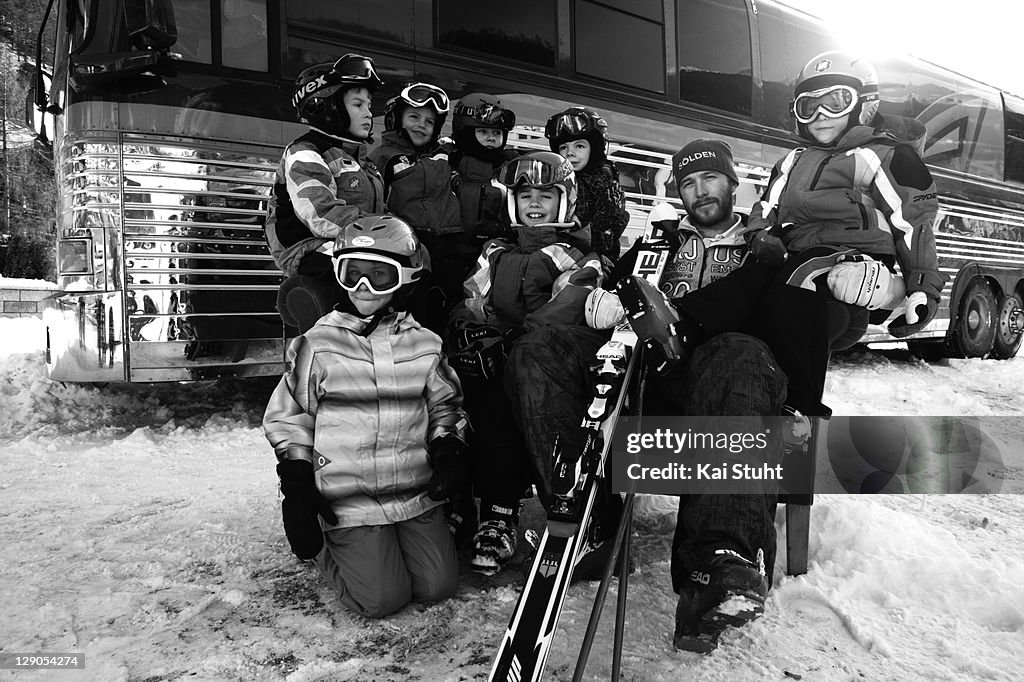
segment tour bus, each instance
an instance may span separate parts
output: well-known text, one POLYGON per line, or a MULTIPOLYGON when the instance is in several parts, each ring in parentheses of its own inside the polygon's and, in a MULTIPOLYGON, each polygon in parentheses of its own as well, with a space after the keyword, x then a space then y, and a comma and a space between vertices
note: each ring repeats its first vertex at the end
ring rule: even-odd
MULTIPOLYGON (((747 211, 762 191, 772 164, 797 143, 789 110, 795 76, 809 58, 837 45, 815 18, 768 0, 517 0, 514 10, 472 0, 53 0, 38 39, 55 41, 52 81, 40 66, 36 98, 43 135, 52 141, 59 191, 58 290, 45 311, 48 374, 52 379, 91 382, 145 382, 278 374, 288 333, 274 307, 281 277, 266 248, 262 228, 276 165, 283 146, 303 131, 289 103, 294 79, 303 68, 353 52, 372 56, 386 85, 373 99, 376 112, 407 83, 422 79, 443 86, 453 99, 475 90, 498 95, 518 117, 510 144, 521 149, 546 148, 542 125, 552 113, 572 105, 593 107, 607 119, 631 219, 624 243, 638 235, 654 202, 677 202, 669 162, 671 154, 695 136, 723 138, 733 146, 741 178, 737 204, 747 211)), ((1021 343, 1024 318, 1024 99, 921 60, 877 59, 883 113, 915 117, 928 127, 923 153, 939 185, 941 210, 935 225, 941 270, 949 276, 938 315, 909 345, 923 356, 1013 357, 1021 343)), ((863 341, 893 341, 882 326, 871 326, 863 341)))

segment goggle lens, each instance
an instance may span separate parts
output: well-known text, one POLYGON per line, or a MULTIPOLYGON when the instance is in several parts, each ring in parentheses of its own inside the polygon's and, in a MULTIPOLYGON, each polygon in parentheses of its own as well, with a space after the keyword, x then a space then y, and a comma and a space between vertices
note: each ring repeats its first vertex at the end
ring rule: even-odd
POLYGON ((399 266, 395 263, 381 260, 362 258, 342 258, 337 261, 336 270, 338 281, 345 290, 355 292, 362 283, 374 294, 384 294, 391 293, 399 288, 401 281, 399 266))
POLYGON ((550 163, 537 159, 517 159, 505 164, 500 171, 499 182, 508 187, 514 187, 522 183, 536 187, 540 187, 552 185, 556 182, 559 168, 550 163))
POLYGON ((337 60, 333 67, 333 71, 342 77, 365 78, 377 78, 372 59, 358 55, 345 55, 337 60))
POLYGON ((402 98, 418 107, 430 105, 440 114, 447 113, 450 108, 450 101, 447 95, 442 89, 432 85, 426 84, 414 84, 405 88, 402 93, 402 98))
POLYGON ((506 130, 510 130, 515 125, 515 117, 511 112, 506 110, 501 107, 489 103, 472 107, 459 104, 455 108, 455 115, 470 117, 480 123, 491 124, 506 130))
POLYGON ((548 122, 545 133, 547 138, 558 138, 576 136, 588 132, 591 126, 590 118, 581 112, 567 112, 559 115, 553 118, 548 122))
POLYGON ((838 118, 850 113, 854 108, 858 100, 858 94, 856 90, 848 86, 840 85, 799 94, 794 101, 794 114, 799 123, 808 123, 814 120, 820 113, 829 118, 838 118))

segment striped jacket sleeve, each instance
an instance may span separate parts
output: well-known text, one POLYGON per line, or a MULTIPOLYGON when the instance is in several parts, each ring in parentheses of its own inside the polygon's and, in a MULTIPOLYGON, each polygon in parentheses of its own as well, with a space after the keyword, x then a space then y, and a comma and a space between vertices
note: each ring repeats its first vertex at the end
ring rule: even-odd
MULTIPOLYGON (((359 217, 362 212, 359 207, 348 203, 339 196, 337 181, 324 157, 312 146, 299 144, 289 149, 285 157, 284 172, 287 190, 291 198, 296 214, 312 233, 323 238, 334 239, 342 227, 359 217)), ((337 162, 341 164, 341 172, 357 172, 361 170, 356 161, 350 158, 340 158, 337 162)))
POLYGON ((759 231, 770 227, 779 222, 778 210, 781 197, 787 185, 790 174, 802 149, 798 148, 791 151, 774 166, 767 186, 762 195, 761 199, 752 207, 748 222, 748 228, 745 235, 749 240, 759 231))
MULTIPOLYGON (((876 156, 871 165, 874 172, 873 184, 876 195, 874 200, 891 225, 897 260, 904 277, 908 294, 919 290, 935 300, 939 300, 945 276, 939 272, 933 227, 938 211, 937 190, 929 169, 909 145, 897 145, 885 163, 876 156)), ((873 149, 865 149, 865 153, 873 153, 873 149)))
POLYGON ((286 370, 268 402, 263 419, 263 425, 266 437, 274 449, 278 459, 302 459, 313 462, 313 454, 315 418, 318 406, 318 397, 314 389, 316 382, 312 368, 314 354, 305 336, 299 336, 292 341, 286 353, 286 370))
POLYGON ((578 250, 562 244, 554 244, 540 250, 549 256, 553 268, 560 273, 554 281, 550 300, 524 318, 524 328, 529 331, 543 326, 565 324, 586 325, 585 312, 586 299, 590 292, 602 284, 604 277, 604 270, 599 256, 593 252, 584 255, 578 250))
POLYGON ((437 359, 428 375, 425 391, 429 423, 426 442, 431 443, 438 438, 453 435, 465 444, 469 425, 467 416, 462 407, 463 397, 458 377, 448 364, 443 354, 438 352, 437 359))

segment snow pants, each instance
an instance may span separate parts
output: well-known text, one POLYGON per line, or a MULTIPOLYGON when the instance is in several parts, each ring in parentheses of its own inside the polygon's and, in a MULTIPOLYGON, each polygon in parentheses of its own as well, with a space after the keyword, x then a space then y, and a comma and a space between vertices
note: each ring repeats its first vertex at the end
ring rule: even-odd
MULTIPOLYGON (((736 417, 737 430, 746 431, 754 427, 751 417, 779 415, 786 398, 786 377, 763 341, 741 333, 726 333, 714 337, 697 347, 682 376, 667 380, 652 377, 645 401, 645 414, 736 417)), ((769 586, 772 582, 776 549, 775 512, 777 504, 777 494, 771 482, 749 481, 750 491, 739 494, 698 494, 681 496, 671 558, 670 568, 674 590, 678 593, 689 575, 709 560, 716 549, 729 549, 756 563, 761 553, 769 586)), ((772 445, 781 452, 782 440, 772 445)))
POLYGON ((325 532, 325 545, 315 560, 323 575, 333 585, 345 607, 365 617, 380 618, 393 613, 411 601, 424 602, 436 601, 452 596, 457 588, 458 564, 456 548, 440 505, 415 518, 395 524, 332 529, 325 532))
POLYGON ((678 310, 701 325, 706 339, 728 331, 745 331, 765 341, 789 380, 787 404, 807 415, 824 415, 822 400, 829 356, 828 302, 833 299, 823 275, 834 265, 835 248, 813 247, 799 253, 792 253, 783 267, 778 268, 751 261, 724 277, 675 301, 678 310))
POLYGON ((561 448, 570 450, 582 446, 581 422, 594 390, 590 367, 596 362, 595 355, 610 334, 574 324, 542 327, 526 333, 513 343, 505 365, 504 385, 511 409, 511 416, 524 438, 532 481, 536 485, 541 502, 548 508, 551 498, 552 451, 557 437, 561 448))

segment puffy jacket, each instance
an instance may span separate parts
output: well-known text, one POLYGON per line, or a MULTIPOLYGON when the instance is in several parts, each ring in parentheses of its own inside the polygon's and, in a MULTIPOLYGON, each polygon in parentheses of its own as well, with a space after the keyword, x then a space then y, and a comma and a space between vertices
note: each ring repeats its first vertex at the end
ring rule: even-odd
POLYGON ((465 154, 456 149, 450 154, 450 161, 455 172, 451 180, 453 190, 460 202, 462 223, 465 233, 471 236, 493 238, 510 236, 511 226, 506 208, 506 199, 507 189, 495 180, 496 169, 503 163, 517 156, 513 151, 503 150, 493 155, 493 160, 482 159, 465 154))
POLYGON ((601 284, 605 274, 599 256, 589 248, 590 229, 574 223, 541 225, 532 227, 516 226, 517 243, 501 239, 490 240, 486 243, 474 269, 464 284, 466 298, 452 311, 452 326, 468 321, 487 322, 504 331, 515 329, 529 330, 550 325, 586 325, 584 314, 585 302, 590 291, 601 284))
MULTIPOLYGON (((709 237, 702 237, 698 229, 690 223, 688 215, 681 220, 677 232, 669 237, 673 246, 670 257, 660 281, 660 289, 671 299, 679 298, 689 292, 700 288, 730 273, 741 264, 749 248, 744 237, 746 231, 745 216, 734 214, 735 222, 721 234, 709 237)), ((642 240, 637 240, 618 262, 606 288, 612 289, 619 280, 632 273, 642 240)))
POLYGON ((452 170, 449 164, 447 151, 438 145, 430 150, 419 151, 412 144, 403 130, 394 130, 383 133, 381 146, 371 154, 371 159, 383 175, 386 191, 386 203, 390 212, 404 219, 417 230, 423 230, 435 235, 462 233, 460 205, 450 186, 452 170))
POLYGON ((376 169, 367 157, 367 145, 312 129, 286 146, 277 170, 270 200, 265 230, 270 251, 278 267, 287 275, 295 275, 302 257, 334 239, 341 228, 360 216, 385 212, 383 182, 376 169))
POLYGON ((933 226, 938 207, 936 187, 930 173, 913 146, 923 138, 925 127, 912 119, 889 117, 876 127, 856 126, 847 131, 833 147, 807 147, 790 151, 774 168, 763 197, 753 208, 750 218, 751 234, 774 224, 794 223, 793 227, 780 233, 790 252, 802 251, 814 245, 853 248, 891 262, 893 255, 900 266, 909 292, 920 291, 938 299, 944 278, 938 271, 933 226))
POLYGON ((575 214, 582 224, 591 228, 592 245, 597 253, 604 255, 615 261, 620 255, 620 238, 629 221, 629 214, 625 207, 625 198, 617 178, 617 171, 611 161, 607 161, 594 172, 581 172, 576 174, 579 185, 575 214))
POLYGON ((264 431, 279 458, 303 459, 313 462, 319 490, 331 504, 341 527, 391 524, 411 519, 442 503, 431 501, 424 490, 432 472, 427 455, 427 444, 450 433, 464 440, 466 424, 459 381, 442 356, 440 339, 405 313, 388 315, 365 336, 366 320, 334 310, 290 344, 286 355, 287 369, 269 401, 263 420, 264 431))

